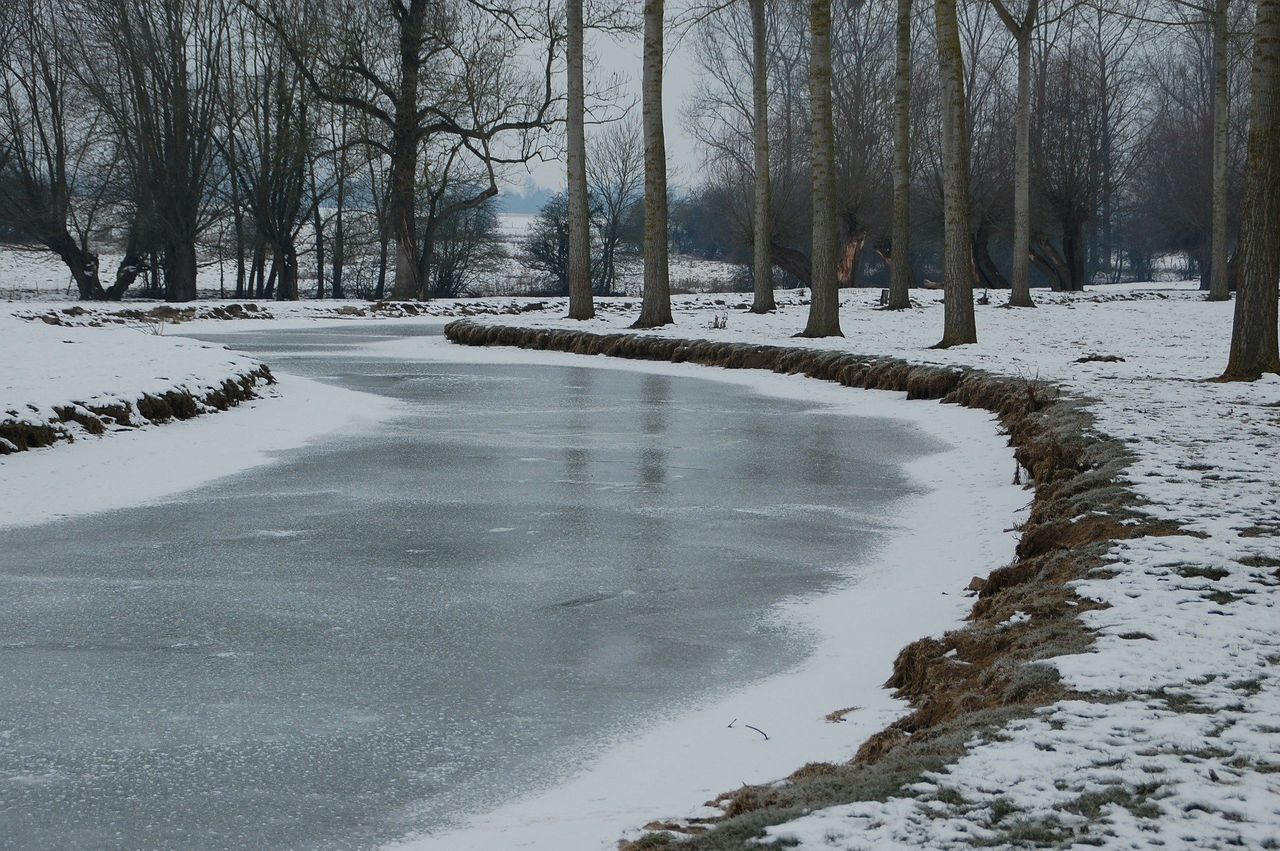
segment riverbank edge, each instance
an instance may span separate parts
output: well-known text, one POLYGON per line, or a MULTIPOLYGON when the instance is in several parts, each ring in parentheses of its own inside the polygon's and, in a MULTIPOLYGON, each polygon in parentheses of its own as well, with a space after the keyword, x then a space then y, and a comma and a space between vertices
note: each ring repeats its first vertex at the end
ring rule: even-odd
POLYGON ((24 420, 18 410, 6 412, 10 415, 0 419, 0 456, 61 444, 75 442, 78 431, 99 437, 111 429, 131 428, 188 420, 203 414, 225 411, 246 401, 261 398, 261 388, 274 385, 276 381, 268 366, 260 364, 253 368, 231 373, 213 388, 194 391, 181 384, 159 393, 143 393, 132 399, 113 398, 106 402, 71 400, 52 406, 54 418, 35 422, 24 420))
POLYGON ((973 737, 1067 697, 1098 701, 1098 695, 1067 694, 1055 668, 1041 660, 1087 651, 1094 638, 1078 615, 1101 605, 1073 593, 1070 583, 1108 570, 1107 552, 1115 541, 1181 532, 1175 526, 1152 521, 1141 512, 1141 499, 1121 481, 1132 458, 1121 442, 1097 431, 1088 399, 1069 396, 1051 383, 960 366, 920 365, 901 359, 817 349, 615 333, 518 327, 464 319, 446 325, 445 336, 455 344, 510 347, 796 374, 853 388, 904 392, 909 400, 932 400, 990 411, 1007 433, 1017 464, 1014 482, 1026 481, 1035 491, 1012 564, 980 566, 970 589, 978 594, 965 626, 940 637, 916 640, 898 654, 888 686, 911 704, 911 712, 864 742, 850 764, 810 763, 780 783, 741 787, 711 802, 724 814, 712 819, 658 820, 645 826, 646 834, 622 847, 629 849, 660 847, 678 839, 689 849, 738 848, 759 837, 763 828, 823 807, 863 800, 883 800, 963 755, 973 737), (1032 615, 1029 625, 1017 630, 1006 629, 1015 612, 1032 615))

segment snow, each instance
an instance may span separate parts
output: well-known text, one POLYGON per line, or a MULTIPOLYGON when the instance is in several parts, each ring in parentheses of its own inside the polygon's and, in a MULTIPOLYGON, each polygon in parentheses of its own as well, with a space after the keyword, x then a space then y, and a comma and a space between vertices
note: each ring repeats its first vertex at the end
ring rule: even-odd
MULTIPOLYGON (((1107 605, 1081 615, 1099 638, 1089 653, 1052 660, 1076 695, 978 742, 954 765, 886 802, 867 802, 821 810, 768 833, 806 849, 965 848, 977 842, 1007 844, 1020 831, 1039 830, 1046 841, 1067 845, 1079 840, 1115 847, 1280 847, 1280 730, 1274 711, 1280 705, 1278 587, 1280 583, 1280 466, 1274 462, 1280 439, 1280 377, 1247 384, 1212 383, 1227 361, 1232 305, 1206 302, 1191 284, 1106 287, 1078 295, 1038 294, 1038 310, 1005 310, 996 304, 978 307, 979 344, 940 351, 927 348, 941 336, 941 294, 917 291, 918 309, 895 313, 874 310, 877 292, 853 291, 843 296, 844 339, 796 340, 789 336, 803 326, 804 307, 787 307, 768 317, 731 313, 726 330, 711 329, 713 311, 677 302, 676 326, 651 333, 814 347, 902 357, 918 363, 972 365, 1003 374, 1047 379, 1088 400, 1100 432, 1125 441, 1135 457, 1127 481, 1152 516, 1179 524, 1188 533, 1116 543, 1110 552, 1111 570, 1076 584, 1077 593, 1107 605), (1077 363, 1080 357, 1116 354, 1122 361, 1077 363), (1100 801, 1093 823, 1080 813, 1086 801, 1100 801)), ((620 332, 634 314, 617 311, 587 324, 526 315, 520 324, 620 332)))
POLYGON ((0 373, 0 420, 60 426, 53 407, 74 404, 96 406, 136 402, 143 394, 157 395, 173 390, 186 390, 197 396, 217 389, 224 380, 248 374, 260 366, 253 359, 204 343, 159 335, 155 325, 104 329, 50 327, 0 314, 0 353, 5 367, 0 373))
MULTIPOLYGON (((64 264, 48 251, 18 249, 0 244, 0 299, 16 302, 45 301, 76 296, 75 286, 64 264)), ((544 287, 543 275, 526 264, 526 242, 536 222, 536 213, 499 213, 496 240, 504 256, 493 274, 477 285, 478 294, 490 299, 509 294, 537 292, 544 287)), ((675 253, 671 258, 670 276, 674 292, 706 292, 728 288, 743 276, 741 265, 675 253)), ((197 291, 204 296, 213 297, 234 292, 236 272, 234 262, 202 257, 197 274, 197 291)), ((618 257, 617 292, 637 297, 642 291, 643 264, 640 256, 625 254, 618 257)), ((304 250, 301 260, 299 287, 304 297, 315 292, 314 254, 304 250)), ((372 278, 377 266, 376 245, 366 246, 366 253, 349 259, 353 274, 363 269, 367 278, 372 278)), ((99 255, 105 284, 111 282, 123 255, 109 249, 99 255)), ((143 288, 141 279, 129 290, 127 307, 147 301, 137 297, 143 288)), ((310 246, 310 228, 304 228, 299 245, 310 246)))

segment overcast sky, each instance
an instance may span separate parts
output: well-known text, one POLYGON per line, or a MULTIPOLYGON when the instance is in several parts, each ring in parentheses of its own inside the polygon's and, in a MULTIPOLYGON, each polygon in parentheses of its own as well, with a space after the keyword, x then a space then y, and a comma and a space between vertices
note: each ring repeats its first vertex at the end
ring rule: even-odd
MULTIPOLYGON (((700 156, 693 138, 684 128, 683 112, 687 97, 695 82, 695 67, 691 57, 692 36, 675 46, 668 36, 667 59, 664 75, 664 103, 665 135, 669 161, 675 171, 671 182, 686 187, 693 179, 700 164, 700 156)), ((640 112, 641 54, 642 37, 638 34, 616 40, 600 33, 589 39, 588 50, 595 60, 595 67, 589 72, 596 81, 605 81, 614 72, 625 78, 626 82, 622 96, 624 100, 634 100, 633 114, 638 121, 640 112)), ((539 187, 556 190, 563 188, 565 181, 565 166, 562 161, 535 165, 531 178, 539 187)), ((592 130, 588 127, 588 140, 592 130)))

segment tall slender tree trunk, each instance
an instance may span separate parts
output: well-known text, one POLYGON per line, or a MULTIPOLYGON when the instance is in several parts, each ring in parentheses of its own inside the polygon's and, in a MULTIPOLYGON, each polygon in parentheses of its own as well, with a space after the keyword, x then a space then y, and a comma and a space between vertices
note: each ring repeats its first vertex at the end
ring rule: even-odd
POLYGON ((1277 303, 1280 292, 1280 209, 1280 0, 1258 0, 1252 80, 1252 101, 1240 251, 1241 257, 1230 355, 1224 378, 1234 380, 1255 380, 1265 373, 1280 373, 1277 303))
POLYGON ((910 198, 911 186, 911 149, 912 45, 912 0, 898 0, 896 29, 895 110, 895 130, 893 171, 894 189, 892 239, 890 251, 891 269, 890 291, 887 308, 893 310, 909 308, 912 277, 910 258, 911 244, 910 198))
POLYGON ((345 244, 343 199, 341 190, 339 190, 338 201, 334 222, 334 234, 330 251, 332 266, 332 285, 331 289, 332 299, 345 299, 345 294, 343 278, 345 259, 345 244))
POLYGON ((945 294, 944 333, 939 348, 977 342, 973 297, 973 260, 971 246, 969 157, 965 89, 964 64, 957 17, 957 0, 935 0, 935 15, 938 49, 942 78, 944 202, 944 288, 945 294))
POLYGON ((567 31, 567 105, 566 122, 567 144, 569 318, 581 320, 591 319, 595 316, 591 277, 589 196, 587 175, 585 129, 584 52, 583 0, 566 0, 567 31))
POLYGON ((1034 27, 1034 21, 1031 26, 1025 27, 1017 35, 1018 69, 1018 86, 1016 126, 1015 209, 1011 291, 1009 305, 1015 307, 1036 307, 1030 291, 1030 258, 1031 218, 1030 199, 1031 167, 1030 133, 1031 117, 1031 40, 1034 27))
POLYGON ((245 297, 245 277, 246 273, 244 227, 244 213, 240 198, 239 181, 237 174, 238 164, 236 153, 238 146, 230 143, 227 147, 228 168, 231 174, 230 179, 231 195, 230 202, 235 232, 236 275, 235 298, 240 299, 245 297))
POLYGON ((317 192, 317 186, 314 160, 309 164, 310 182, 310 188, 313 200, 313 206, 312 210, 315 252, 316 284, 316 298, 322 300, 325 296, 325 246, 324 223, 319 203, 316 198, 317 192))
POLYGON ((810 0, 810 31, 811 43, 810 66, 811 150, 813 225, 811 257, 811 301, 807 325, 801 336, 814 338, 841 335, 839 313, 838 258, 838 221, 836 213, 834 138, 831 85, 831 0, 810 0))
POLYGON ((754 216, 753 223, 754 297, 751 312, 762 314, 776 310, 773 285, 771 248, 772 240, 769 116, 767 34, 766 25, 766 0, 749 0, 752 23, 753 77, 754 216))
POLYGON ((418 136, 418 95, 427 0, 410 0, 399 35, 400 86, 396 97, 392 147, 390 213, 395 251, 395 278, 392 295, 394 299, 413 299, 422 297, 423 283, 419 271, 416 243, 416 191, 418 136))
POLYGON ((346 108, 343 106, 340 116, 342 130, 340 136, 341 142, 337 153, 335 181, 335 199, 334 232, 330 254, 332 262, 331 287, 332 299, 345 299, 344 275, 345 257, 345 205, 347 186, 347 170, 346 147, 348 141, 346 108))
POLYGON ((383 229, 379 236, 379 257, 378 270, 374 293, 375 300, 382 301, 385 297, 386 274, 388 264, 389 244, 390 240, 387 229, 383 229))
POLYGON ((266 247, 260 236, 255 234, 253 262, 250 277, 250 288, 253 298, 260 299, 264 297, 266 272, 265 271, 265 259, 266 247))
POLYGON ((644 229, 644 270, 642 307, 640 316, 633 327, 641 328, 657 327, 672 323, 668 253, 668 220, 666 158, 662 108, 664 0, 644 0, 644 33, 642 92, 642 117, 645 152, 644 229))
POLYGON ((1214 75, 1212 193, 1212 244, 1210 266, 1210 282, 1208 300, 1221 301, 1230 299, 1228 247, 1228 200, 1227 195, 1228 167, 1229 103, 1229 24, 1230 0, 1215 0, 1212 22, 1213 26, 1213 71, 1214 75))

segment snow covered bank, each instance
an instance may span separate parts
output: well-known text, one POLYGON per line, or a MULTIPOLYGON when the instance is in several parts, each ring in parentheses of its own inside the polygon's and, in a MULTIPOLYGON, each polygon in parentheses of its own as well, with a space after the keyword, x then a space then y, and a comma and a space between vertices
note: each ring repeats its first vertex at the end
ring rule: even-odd
MULTIPOLYGON (((797 341, 788 336, 803 325, 803 310, 789 308, 767 318, 732 314, 727 329, 712 329, 712 311, 677 309, 677 327, 643 335, 646 340, 687 337, 833 352, 820 371, 859 369, 844 353, 871 352, 934 367, 980 367, 1035 387, 1034 376, 1064 389, 1066 409, 1052 426, 1064 441, 1076 432, 1075 466, 1050 502, 1037 497, 1039 535, 1024 537, 1019 563, 992 576, 979 600, 971 629, 913 645, 899 662, 894 684, 917 700, 915 713, 868 744, 862 767, 832 766, 810 770, 788 785, 750 788, 724 801, 727 819, 689 848, 735 848, 762 834, 807 848, 962 847, 1024 843, 1059 846, 1082 842, 1119 847, 1272 847, 1280 842, 1280 729, 1273 720, 1280 697, 1276 536, 1280 535, 1280 472, 1273 459, 1280 432, 1280 380, 1230 386, 1205 381, 1224 365, 1231 306, 1206 303, 1189 288, 1127 287, 1080 296, 1043 296, 1036 312, 979 307, 980 344, 942 352, 930 350, 942 324, 937 294, 917 293, 921 307, 901 314, 875 311, 872 292, 845 296, 845 340, 797 341), (989 676, 1024 710, 1002 713, 999 706, 970 706, 968 736, 959 715, 931 724, 950 679, 958 676, 962 692, 989 676), (924 755, 913 764, 893 761, 914 749, 924 755), (1037 660, 1002 672, 1003 661, 1037 660)), ((586 324, 526 315, 522 327, 621 334, 629 317, 614 314, 586 324)), ((960 503, 947 506, 944 516, 969 509, 960 503)), ((668 837, 659 833, 643 842, 655 846, 668 837)), ((742 352, 737 366, 755 366, 742 352)))
POLYGON ((53 328, 0 315, 0 455, 154 423, 189 418, 215 410, 225 410, 260 394, 273 380, 269 369, 251 359, 208 344, 159 336, 142 329, 91 330, 79 328, 53 328))
POLYGON ((254 359, 194 340, 158 335, 134 328, 64 328, 0 316, 0 438, 0 484, 0 528, 146 503, 269 460, 271 452, 289 448, 360 419, 384 417, 393 412, 389 400, 290 376, 275 376, 254 359), (61 443, 55 448, 22 452, 15 449, 61 443), (211 411, 227 411, 216 417, 196 416, 211 411))

